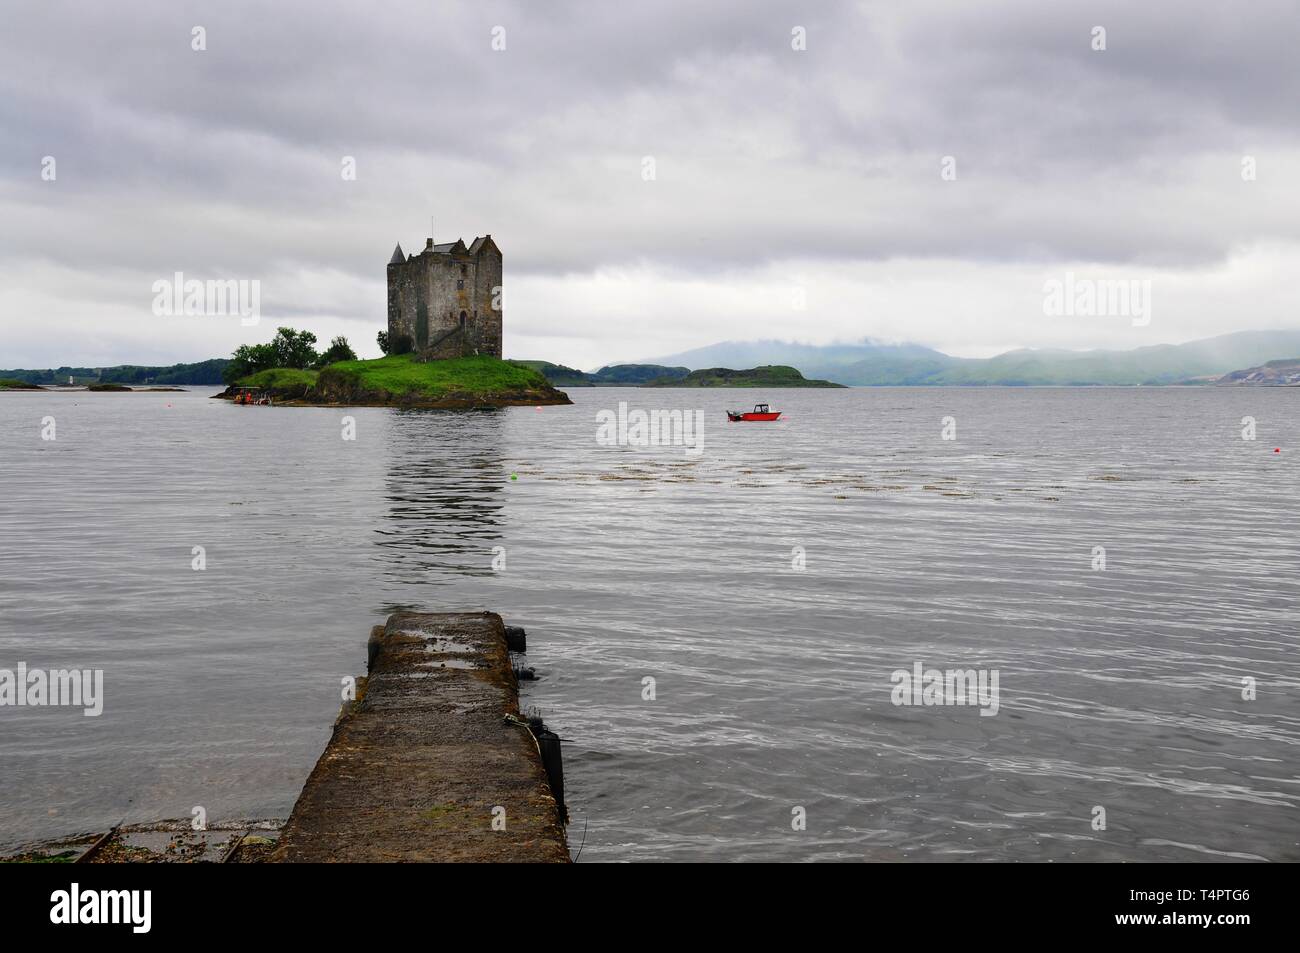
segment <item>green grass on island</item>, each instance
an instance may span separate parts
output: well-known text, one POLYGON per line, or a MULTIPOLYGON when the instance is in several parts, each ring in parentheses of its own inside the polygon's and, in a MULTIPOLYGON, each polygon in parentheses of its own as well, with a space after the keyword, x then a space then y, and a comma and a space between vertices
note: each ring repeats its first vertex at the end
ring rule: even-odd
POLYGON ((261 388, 286 398, 326 403, 435 403, 439 401, 524 402, 568 402, 563 394, 553 389, 542 374, 528 367, 486 356, 475 356, 443 360, 419 361, 410 353, 369 360, 340 361, 318 371, 283 368, 264 370, 240 379, 238 386, 261 388))
POLYGON ((272 368, 256 372, 239 380, 238 386, 249 387, 268 390, 303 390, 315 386, 320 371, 289 368, 272 368))
POLYGON ((322 378, 339 377, 353 381, 365 388, 383 390, 394 394, 419 393, 434 397, 455 393, 498 393, 517 389, 544 388, 548 386, 545 377, 535 370, 491 357, 475 356, 446 360, 416 361, 410 353, 371 360, 344 361, 330 365, 321 371, 322 378))

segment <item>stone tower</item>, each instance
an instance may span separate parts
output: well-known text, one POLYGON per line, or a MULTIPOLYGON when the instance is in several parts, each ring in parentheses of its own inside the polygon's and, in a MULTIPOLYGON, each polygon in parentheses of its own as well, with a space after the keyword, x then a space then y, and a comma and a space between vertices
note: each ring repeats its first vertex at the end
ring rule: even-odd
POLYGON ((420 255, 405 255, 398 244, 387 266, 388 309, 388 335, 391 348, 402 336, 408 337, 420 360, 430 360, 479 355, 502 357, 502 312, 501 308, 502 254, 489 234, 476 239, 468 248, 462 240, 435 245, 430 237, 420 255))

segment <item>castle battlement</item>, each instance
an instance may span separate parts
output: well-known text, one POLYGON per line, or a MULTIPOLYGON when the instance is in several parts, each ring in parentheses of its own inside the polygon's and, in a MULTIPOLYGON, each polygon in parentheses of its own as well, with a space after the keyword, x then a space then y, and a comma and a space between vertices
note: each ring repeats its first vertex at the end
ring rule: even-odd
POLYGON ((436 245, 430 237, 421 253, 407 255, 398 243, 387 266, 389 341, 394 343, 402 336, 409 337, 416 352, 424 359, 442 359, 480 354, 500 358, 502 354, 502 312, 501 307, 502 255, 489 233, 467 245, 461 240, 436 245))

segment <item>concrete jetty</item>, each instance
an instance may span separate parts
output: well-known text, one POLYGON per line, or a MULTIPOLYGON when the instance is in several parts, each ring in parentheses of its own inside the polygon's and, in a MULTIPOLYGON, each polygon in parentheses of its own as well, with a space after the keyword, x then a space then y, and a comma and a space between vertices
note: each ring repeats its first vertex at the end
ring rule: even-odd
POLYGON ((309 776, 269 862, 569 862, 565 831, 534 734, 519 714, 517 684, 501 617, 492 613, 401 613, 394 614, 371 634, 369 672, 354 701, 344 706, 328 746, 309 776))

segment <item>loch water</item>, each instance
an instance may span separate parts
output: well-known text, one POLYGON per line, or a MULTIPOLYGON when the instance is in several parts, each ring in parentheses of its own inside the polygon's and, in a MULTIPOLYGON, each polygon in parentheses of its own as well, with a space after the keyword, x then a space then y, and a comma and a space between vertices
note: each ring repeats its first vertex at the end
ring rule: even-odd
POLYGON ((492 610, 529 631, 528 663, 540 674, 522 696, 563 737, 571 846, 587 861, 782 860, 1179 861, 1300 860, 1300 542, 1295 534, 1300 427, 1295 388, 885 388, 826 390, 573 389, 574 406, 459 413, 367 408, 242 408, 209 398, 212 393, 0 393, 0 667, 103 669, 104 713, 88 718, 77 708, 0 707, 0 845, 206 811, 209 820, 285 817, 328 738, 344 678, 364 673, 367 631, 394 610, 492 610), (703 411, 701 446, 602 446, 597 417, 619 406, 703 411), (895 672, 922 668, 997 673, 999 707, 894 704, 895 672), (729 424, 723 412, 765 400, 785 414, 776 424, 729 424), (1242 440, 1243 417, 1256 419, 1257 440, 1242 440))

